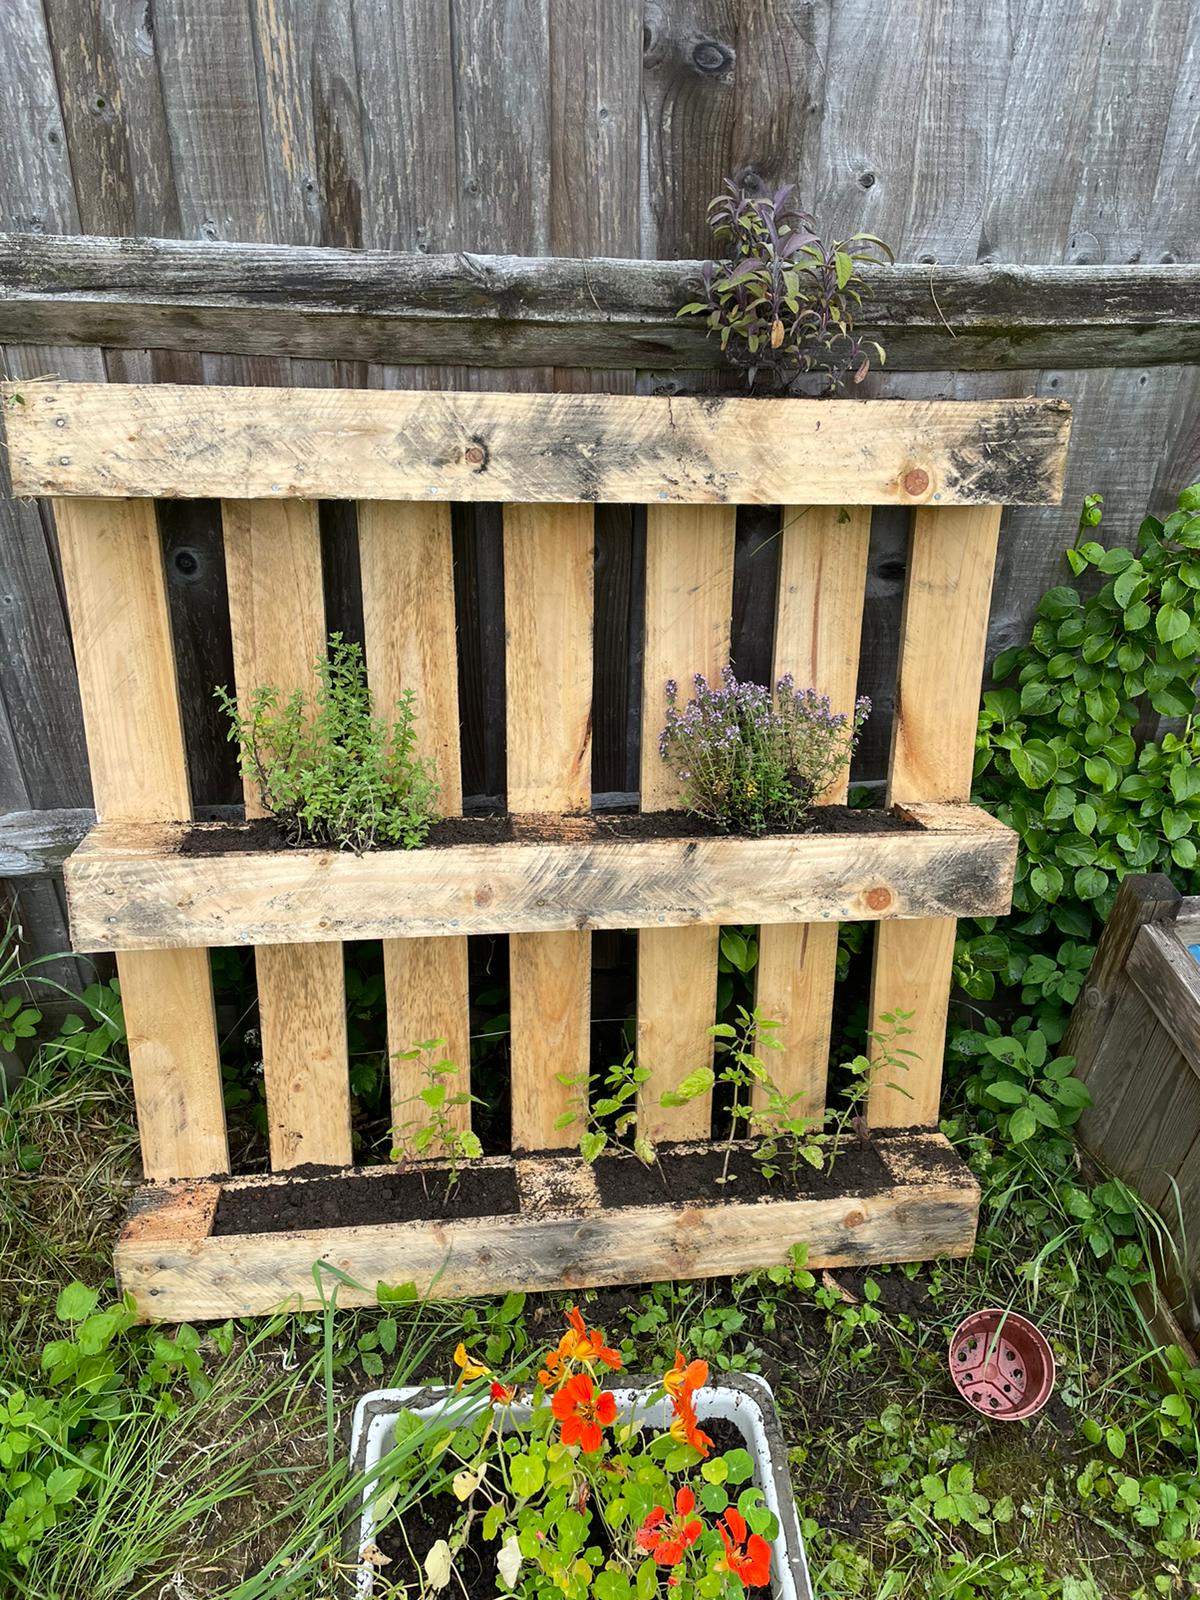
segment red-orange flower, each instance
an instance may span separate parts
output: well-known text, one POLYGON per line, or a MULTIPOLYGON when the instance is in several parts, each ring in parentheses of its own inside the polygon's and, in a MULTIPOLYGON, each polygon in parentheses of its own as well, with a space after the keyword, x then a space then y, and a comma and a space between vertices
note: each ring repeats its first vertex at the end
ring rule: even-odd
POLYGON ((673 1366, 664 1374, 663 1383, 672 1404, 674 1419, 670 1426, 670 1435, 679 1442, 689 1444, 703 1456, 707 1456, 712 1446, 712 1439, 699 1428, 693 1397, 694 1393, 707 1382, 709 1373, 708 1363, 698 1359, 686 1363, 682 1352, 677 1350, 673 1366))
POLYGON ((566 1445, 578 1444, 585 1453, 600 1450, 602 1442, 602 1428, 611 1424, 616 1418, 616 1401, 611 1391, 598 1391, 590 1375, 583 1373, 569 1378, 552 1398, 552 1412, 561 1425, 561 1440, 566 1445))
POLYGON ((737 1507, 729 1506, 717 1526, 725 1551, 723 1565, 749 1588, 765 1586, 769 1582, 771 1547, 766 1539, 755 1533, 747 1534, 747 1523, 737 1507))
POLYGON ((557 1348, 548 1353, 545 1366, 539 1373, 539 1380, 545 1388, 557 1387, 567 1381, 575 1364, 584 1366, 590 1374, 596 1362, 601 1362, 614 1371, 622 1369, 622 1359, 618 1351, 607 1346, 602 1330, 588 1329, 578 1308, 573 1306, 568 1314, 568 1328, 560 1340, 557 1348))
POLYGON ((656 1564, 673 1567, 681 1561, 686 1551, 699 1538, 703 1528, 701 1520, 691 1515, 695 1508, 696 1500, 694 1492, 685 1485, 677 1491, 674 1502, 675 1516, 669 1519, 665 1507, 654 1507, 636 1534, 636 1541, 641 1548, 651 1553, 656 1564))
POLYGON ((511 1404, 515 1392, 513 1388, 504 1385, 494 1380, 490 1386, 490 1397, 493 1404, 505 1406, 511 1404))
POLYGON ((668 1395, 675 1398, 683 1392, 692 1393, 707 1383, 709 1372, 708 1363, 698 1358, 686 1363, 682 1352, 677 1350, 675 1356, 674 1365, 663 1375, 663 1385, 668 1395))

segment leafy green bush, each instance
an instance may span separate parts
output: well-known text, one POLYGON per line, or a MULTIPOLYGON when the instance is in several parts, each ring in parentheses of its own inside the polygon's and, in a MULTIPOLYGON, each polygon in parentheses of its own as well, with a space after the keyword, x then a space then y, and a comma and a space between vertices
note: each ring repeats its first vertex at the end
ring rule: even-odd
POLYGON ((328 657, 314 663, 319 686, 311 708, 301 690, 284 699, 276 686, 260 685, 252 691, 247 715, 223 686, 214 691, 230 722, 229 739, 239 745, 242 775, 256 783, 262 805, 278 820, 292 844, 317 843, 360 851, 388 844, 412 848, 421 845, 433 820, 437 787, 428 764, 415 757, 415 696, 407 690, 395 707, 395 720, 390 728, 375 714, 360 647, 335 633, 330 636, 328 657))

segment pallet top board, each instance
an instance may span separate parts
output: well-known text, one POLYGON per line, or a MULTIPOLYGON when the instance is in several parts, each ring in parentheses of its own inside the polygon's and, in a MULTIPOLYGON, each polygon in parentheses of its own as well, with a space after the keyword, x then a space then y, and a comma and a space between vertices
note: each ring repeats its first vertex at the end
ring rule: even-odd
POLYGON ((99 824, 65 865, 74 948, 87 951, 313 943, 350 939, 431 937, 487 933, 548 933, 590 929, 1002 914, 1010 904, 1016 834, 983 811, 963 804, 904 807, 915 827, 898 831, 624 840, 607 836, 602 822, 577 819, 577 841, 520 840, 356 854, 322 849, 234 850, 219 854, 182 854, 185 824, 99 824))
POLYGON ((624 503, 1042 505, 1060 501, 1071 408, 1061 400, 889 401, 351 390, 66 383, 50 379, 2 386, 14 494, 116 498, 342 499, 624 503))

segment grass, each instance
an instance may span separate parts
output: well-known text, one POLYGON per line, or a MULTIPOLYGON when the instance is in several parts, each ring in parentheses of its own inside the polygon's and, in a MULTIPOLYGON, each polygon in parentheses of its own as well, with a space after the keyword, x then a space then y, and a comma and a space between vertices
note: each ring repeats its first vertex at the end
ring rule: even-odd
MULTIPOLYGON (((606 1328, 632 1368, 653 1369, 681 1347, 720 1368, 759 1370, 776 1386, 818 1591, 823 1600, 914 1600, 926 1597, 1069 1600, 1200 1593, 1194 1504, 1200 1384, 1154 1352, 1131 1292, 1152 1224, 1124 1189, 1096 1183, 1062 1138, 1017 1151, 977 1131, 963 1111, 952 1125, 981 1176, 987 1194, 978 1249, 968 1261, 813 1276, 801 1265, 739 1280, 662 1285, 586 1295, 588 1320, 606 1328), (1056 1399, 1031 1425, 1005 1425, 974 1417, 955 1396, 944 1366, 949 1331, 966 1312, 991 1303, 1031 1313, 1052 1340, 1060 1369, 1056 1399)), ((131 1100, 115 994, 94 992, 92 1025, 48 1043, 0 1116, 0 1392, 48 1396, 68 1425, 45 1424, 43 1472, 78 1470, 81 1482, 22 1560, 0 1548, 0 1591, 25 1600, 327 1600, 352 1594, 355 1569, 341 1537, 363 1487, 348 1479, 346 1426, 357 1393, 414 1375, 450 1376, 449 1352, 460 1336, 497 1368, 525 1361, 558 1333, 562 1306, 551 1296, 341 1312, 332 1282, 326 1311, 196 1330, 123 1328, 98 1342, 86 1305, 64 1326, 60 1290, 77 1279, 111 1297, 109 1254, 119 1211, 137 1172, 131 1100)), ((4 1421, 0 1412, 0 1496, 4 1495, 4 1421)))

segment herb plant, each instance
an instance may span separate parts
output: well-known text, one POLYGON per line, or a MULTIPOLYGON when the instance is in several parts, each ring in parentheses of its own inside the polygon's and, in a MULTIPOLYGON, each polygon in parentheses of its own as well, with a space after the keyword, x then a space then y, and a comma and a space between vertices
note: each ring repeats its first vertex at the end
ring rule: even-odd
POLYGON ((621 1062, 613 1064, 601 1074, 556 1074, 558 1081, 572 1090, 572 1108, 556 1119, 555 1128, 580 1127, 579 1149, 583 1159, 591 1165, 609 1145, 637 1158, 649 1168, 658 1157, 653 1142, 637 1129, 638 1094, 651 1076, 650 1070, 636 1064, 633 1052, 628 1052, 621 1062), (599 1086, 604 1092, 592 1098, 592 1086, 599 1086))
POLYGON ((420 846, 435 816, 436 785, 429 765, 415 756, 415 696, 407 690, 396 705, 392 726, 376 716, 360 647, 335 633, 330 636, 328 655, 314 664, 318 685, 312 705, 299 689, 285 698, 275 686, 258 685, 249 696, 249 710, 243 713, 225 687, 213 691, 229 719, 229 740, 239 745, 242 775, 256 784, 262 806, 276 818, 291 844, 314 843, 361 851, 384 845, 420 846))
POLYGON ((828 699, 812 689, 797 690, 790 674, 778 679, 774 697, 764 685, 738 682, 731 666, 724 667, 719 687, 710 686, 703 674, 693 675, 693 696, 682 710, 678 708, 678 686, 674 679, 666 683, 667 718, 659 739, 659 752, 681 779, 686 809, 726 830, 759 834, 769 829, 797 829, 836 775, 848 765, 871 704, 861 697, 850 714, 833 712, 828 699))
POLYGON ((449 1532, 424 1550, 411 1547, 413 1574, 389 1571, 388 1578, 424 1591, 446 1589, 458 1574, 492 1563, 500 1588, 534 1600, 647 1600, 666 1592, 685 1600, 741 1600, 746 1587, 769 1583, 776 1520, 750 1482, 754 1461, 743 1448, 717 1454, 697 1415, 696 1394, 708 1381, 708 1362, 677 1353, 643 1410, 624 1416, 598 1378, 623 1368, 622 1354, 572 1306, 561 1340, 543 1353, 535 1382, 522 1389, 519 1372, 498 1373, 461 1343, 455 1352, 458 1399, 447 1409, 445 1426, 411 1423, 420 1448, 400 1463, 401 1480, 382 1484, 384 1505, 414 1477, 424 1473, 425 1495, 445 1495, 455 1507, 449 1532), (665 1404, 672 1419, 666 1428, 650 1423, 648 1412, 665 1404), (528 1420, 521 1420, 512 1407, 517 1399, 528 1402, 528 1420))
POLYGON ((407 1103, 419 1108, 419 1115, 396 1126, 393 1130, 395 1142, 389 1157, 396 1162, 436 1158, 445 1163, 447 1196, 457 1187, 464 1163, 481 1158, 483 1151, 478 1135, 469 1128, 461 1128, 452 1113, 461 1107, 481 1103, 467 1089, 454 1087, 459 1069, 458 1064, 436 1054, 446 1041, 437 1039, 423 1042, 395 1056, 398 1061, 420 1061, 425 1084, 407 1103))
POLYGON ((872 352, 881 366, 886 354, 879 342, 862 340, 855 330, 856 317, 870 289, 859 268, 893 260, 891 249, 875 236, 859 232, 844 242, 824 239, 813 217, 794 205, 795 186, 787 185, 766 196, 750 196, 730 180, 724 192, 713 199, 707 213, 716 239, 729 250, 725 260, 705 262, 701 276, 702 297, 683 306, 678 315, 705 315, 710 332, 718 334, 722 351, 747 370, 749 385, 764 371, 785 391, 807 374, 819 374, 829 389, 836 389, 848 378, 859 384, 870 369, 872 352))

